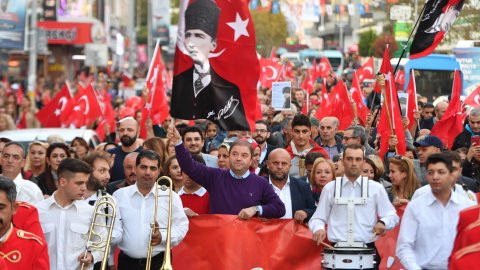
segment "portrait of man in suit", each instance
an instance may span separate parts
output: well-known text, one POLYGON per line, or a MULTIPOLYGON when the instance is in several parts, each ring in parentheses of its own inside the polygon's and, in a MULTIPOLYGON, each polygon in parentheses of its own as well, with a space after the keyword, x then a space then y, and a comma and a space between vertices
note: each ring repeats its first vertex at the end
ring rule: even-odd
MULTIPOLYGON (((243 105, 241 101, 240 91, 239 87, 223 78, 212 67, 209 60, 209 57, 217 47, 217 33, 220 10, 212 0, 193 0, 187 8, 184 15, 185 20, 184 43, 183 45, 187 54, 193 61, 193 66, 185 71, 175 76, 173 80, 172 99, 172 116, 183 119, 208 119, 216 123, 225 130, 250 130, 246 119, 243 105)), ((235 63, 225 63, 230 65, 235 63)))

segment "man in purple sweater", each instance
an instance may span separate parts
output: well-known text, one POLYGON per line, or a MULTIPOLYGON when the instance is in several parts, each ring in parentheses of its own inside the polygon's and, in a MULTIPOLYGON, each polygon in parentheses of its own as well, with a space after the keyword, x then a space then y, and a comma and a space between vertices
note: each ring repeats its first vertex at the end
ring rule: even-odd
POLYGON ((208 167, 193 160, 189 152, 184 146, 179 133, 173 126, 170 126, 166 137, 173 142, 174 142, 177 160, 183 172, 208 190, 210 197, 210 214, 227 214, 238 215, 240 219, 248 219, 256 215, 267 218, 280 218, 285 215, 285 207, 283 203, 265 179, 253 173, 249 173, 249 167, 252 161, 253 151, 251 144, 246 141, 236 141, 230 149, 230 158, 229 156, 230 169, 226 170, 208 167))

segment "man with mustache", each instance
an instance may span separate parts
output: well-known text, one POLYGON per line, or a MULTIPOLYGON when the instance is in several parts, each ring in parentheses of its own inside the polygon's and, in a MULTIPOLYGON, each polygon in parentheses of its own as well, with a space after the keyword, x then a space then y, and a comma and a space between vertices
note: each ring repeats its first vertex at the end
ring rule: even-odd
POLYGON ((12 219, 19 206, 15 199, 17 194, 15 184, 9 179, 0 175, 0 236, 2 243, 0 246, 0 253, 2 257, 4 265, 0 264, 0 269, 22 270, 37 269, 45 270, 50 269, 49 264, 48 249, 44 240, 40 236, 22 230, 12 224, 12 219))
POLYGON ((125 179, 125 176, 123 168, 123 162, 127 154, 134 152, 140 152, 142 149, 141 144, 137 140, 139 129, 139 125, 137 121, 132 117, 127 117, 122 119, 117 122, 117 135, 120 139, 121 145, 115 148, 109 150, 108 152, 114 156, 114 163, 110 171, 110 181, 115 181, 125 179))
POLYGON ((124 173, 125 175, 125 179, 112 182, 110 182, 107 186, 107 193, 112 194, 117 190, 121 188, 135 184, 136 180, 135 166, 135 162, 138 155, 138 152, 133 152, 128 154, 125 158, 123 162, 124 173))

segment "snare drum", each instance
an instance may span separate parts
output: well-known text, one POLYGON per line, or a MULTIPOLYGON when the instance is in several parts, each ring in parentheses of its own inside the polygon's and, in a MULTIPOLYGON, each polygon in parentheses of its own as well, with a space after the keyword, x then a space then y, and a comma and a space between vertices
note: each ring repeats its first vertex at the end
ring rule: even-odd
POLYGON ((375 261, 374 263, 375 254, 375 250, 371 248, 344 248, 326 249, 326 247, 323 251, 323 258, 322 263, 323 269, 374 269, 375 261))

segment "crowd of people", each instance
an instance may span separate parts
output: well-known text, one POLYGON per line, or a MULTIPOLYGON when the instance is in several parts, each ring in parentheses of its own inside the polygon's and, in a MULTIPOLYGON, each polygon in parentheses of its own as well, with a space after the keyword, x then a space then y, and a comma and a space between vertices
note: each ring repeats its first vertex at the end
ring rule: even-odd
MULTIPOLYGON (((116 116, 116 130, 94 149, 82 137, 66 142, 60 134, 50 136, 46 142, 34 140, 26 148, 15 140, 0 138, 0 204, 3 210, 0 225, 2 263, 13 269, 77 269, 81 263, 89 269, 100 266, 103 256, 100 251, 87 249, 87 239, 96 201, 109 194, 117 205, 108 264, 114 270, 113 251, 119 249, 117 269, 142 269, 146 266, 148 246, 152 245, 152 268, 159 268, 163 261, 166 237, 168 196, 155 196, 155 184, 158 177, 164 175, 172 178, 172 245, 177 245, 188 234, 189 220, 199 215, 216 214, 236 215, 244 221, 254 217, 294 220, 310 228, 314 243, 338 247, 353 246, 375 250, 376 269, 382 260, 375 246, 375 240, 400 225, 396 255, 407 269, 444 269, 471 253, 456 253, 472 244, 455 236, 467 237, 465 231, 457 231, 457 224, 462 224, 463 210, 478 203, 480 181, 480 107, 469 110, 462 134, 458 135, 451 149, 446 149, 440 138, 429 134, 434 124, 441 119, 448 105, 446 100, 433 105, 424 97, 420 97, 414 125, 409 129, 407 119, 402 130, 406 136, 407 152, 402 156, 396 154, 397 137, 393 134, 389 139, 389 151, 380 157, 377 128, 379 102, 368 98, 372 85, 364 85, 365 102, 372 110, 363 126, 355 119, 346 130, 339 130, 339 120, 335 115, 317 119, 315 113, 321 103, 322 84, 315 84, 311 94, 300 88, 291 89, 292 110, 276 111, 271 108, 271 89, 260 88, 257 93, 264 119, 256 120, 253 131, 223 130, 215 123, 205 120, 191 121, 167 118, 162 125, 148 126, 147 138, 140 138, 140 117, 136 111, 125 114, 125 99, 110 85, 116 116), (347 221, 349 203, 355 204, 353 233, 347 221), (156 199, 159 207, 156 221, 153 212, 156 199), (403 207, 405 211, 401 220, 397 210, 403 207), (151 234, 151 222, 157 225, 151 234)), ((49 91, 44 91, 33 101, 26 95, 18 107, 16 96, 3 86, 0 91, 0 131, 16 128, 25 114, 29 128, 39 126, 34 116, 36 110, 48 99, 49 91)), ((329 90, 340 79, 331 75, 325 84, 329 90)), ((103 74, 95 87, 109 87, 103 74)))

